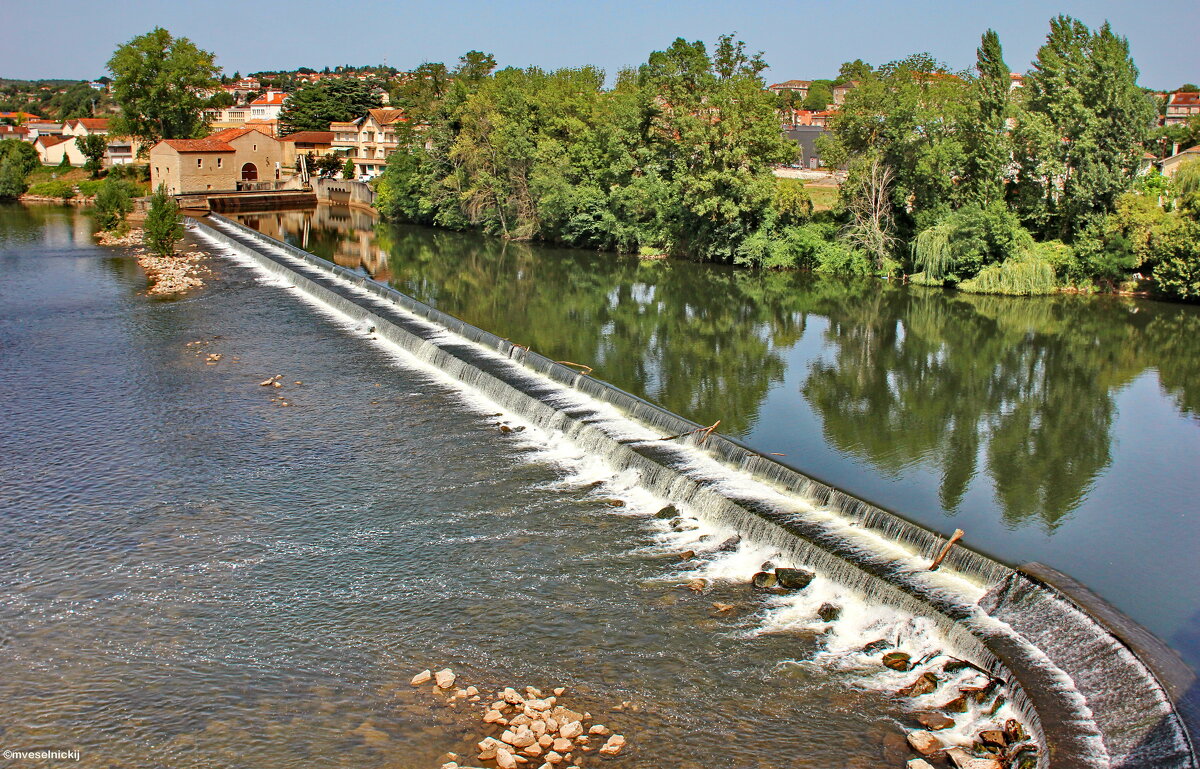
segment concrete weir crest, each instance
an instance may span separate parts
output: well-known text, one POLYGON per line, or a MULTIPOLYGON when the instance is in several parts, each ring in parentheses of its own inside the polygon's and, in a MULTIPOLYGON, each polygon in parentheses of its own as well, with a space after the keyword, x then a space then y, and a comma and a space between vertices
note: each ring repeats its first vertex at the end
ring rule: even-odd
POLYGON ((936 574, 926 568, 945 543, 944 537, 884 508, 847 493, 717 432, 700 439, 702 426, 505 339, 475 327, 368 278, 215 214, 189 222, 199 233, 291 285, 311 299, 375 327, 380 336, 510 410, 564 435, 622 468, 634 468, 651 491, 701 508, 746 534, 768 542, 844 584, 905 611, 934 619, 939 629, 1007 685, 1012 703, 1026 718, 1039 743, 1039 768, 1200 769, 1193 747, 1194 704, 1200 697, 1195 675, 1164 644, 1070 578, 1034 563, 1016 569, 963 546, 955 546, 936 574), (661 436, 686 435, 676 442, 662 442, 661 436))

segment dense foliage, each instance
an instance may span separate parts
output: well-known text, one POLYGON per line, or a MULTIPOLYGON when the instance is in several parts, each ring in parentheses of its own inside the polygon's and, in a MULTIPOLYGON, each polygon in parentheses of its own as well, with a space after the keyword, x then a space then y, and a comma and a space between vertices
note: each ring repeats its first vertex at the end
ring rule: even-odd
POLYGON ((121 230, 125 227, 126 218, 133 208, 133 198, 136 192, 133 184, 115 175, 110 175, 99 185, 96 195, 94 214, 98 225, 102 230, 110 231, 121 230))
POLYGON ((134 38, 118 48, 107 65, 113 76, 111 91, 121 111, 113 127, 113 134, 137 136, 151 144, 161 139, 202 137, 207 131, 201 112, 210 103, 205 93, 215 88, 219 71, 212 53, 200 49, 185 37, 175 38, 165 29, 156 28, 150 32, 134 38))
POLYGON ((319 81, 302 87, 289 97, 280 115, 280 121, 285 133, 301 131, 328 131, 331 122, 342 122, 358 119, 369 109, 380 107, 383 103, 374 92, 376 83, 354 79, 336 79, 319 81))
POLYGON ((797 148, 780 134, 775 97, 763 89, 761 56, 747 54, 743 43, 725 35, 710 54, 703 43, 678 39, 666 50, 653 53, 641 68, 620 72, 612 89, 604 88, 604 72, 590 67, 553 71, 507 68, 491 74, 491 57, 465 56, 453 72, 431 64, 411 73, 395 98, 414 117, 406 149, 394 153, 379 186, 379 207, 391 218, 458 228, 474 227, 512 239, 542 239, 581 247, 668 254, 723 261, 755 261, 746 241, 778 240, 782 229, 804 220, 808 209, 794 200, 796 192, 779 192, 770 167, 793 160, 797 148))
POLYGON ((170 256, 174 254, 175 245, 184 236, 184 229, 179 214, 179 208, 173 197, 167 194, 164 186, 160 185, 151 198, 150 206, 143 224, 143 243, 151 252, 163 256, 170 256))

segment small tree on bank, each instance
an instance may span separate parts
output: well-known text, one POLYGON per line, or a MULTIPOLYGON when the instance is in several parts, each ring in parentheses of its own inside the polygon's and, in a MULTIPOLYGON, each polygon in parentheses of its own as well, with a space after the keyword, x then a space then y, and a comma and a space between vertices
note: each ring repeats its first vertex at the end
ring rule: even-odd
POLYGON ((76 143, 81 153, 87 158, 84 167, 93 179, 97 177, 102 167, 102 160, 107 150, 107 137, 96 134, 89 134, 77 138, 76 143))
POLYGON ((343 179, 352 180, 355 174, 355 165, 352 160, 348 158, 342 171, 343 179))
POLYGON ((163 256, 173 256, 176 243, 183 237, 184 229, 179 217, 179 208, 173 197, 167 194, 165 186, 160 185, 152 197, 150 207, 143 228, 143 244, 154 253, 163 256))
POLYGON ((101 185, 96 195, 95 208, 95 216, 98 224, 102 230, 109 231, 120 230, 124 228, 126 218, 132 209, 133 192, 129 183, 123 179, 113 176, 108 176, 101 185))
POLYGON ((25 172, 19 160, 12 157, 5 157, 0 163, 0 200, 15 200, 25 193, 28 188, 25 172))

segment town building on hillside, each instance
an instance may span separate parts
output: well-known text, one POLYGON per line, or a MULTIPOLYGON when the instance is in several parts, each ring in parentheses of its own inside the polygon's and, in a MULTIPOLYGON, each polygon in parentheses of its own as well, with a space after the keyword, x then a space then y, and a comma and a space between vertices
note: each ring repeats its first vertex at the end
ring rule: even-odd
POLYGON ((280 140, 252 129, 225 129, 205 139, 162 140, 150 150, 151 183, 156 190, 161 183, 170 194, 179 194, 212 191, 265 190, 281 188, 291 175, 283 165, 284 149, 280 140))
POLYGON ((63 124, 38 119, 36 120, 28 120, 21 124, 27 130, 26 141, 35 142, 39 136, 50 136, 61 137, 63 132, 63 124))
POLYGON ((262 120, 277 120, 289 95, 279 91, 268 90, 250 103, 251 113, 251 119, 262 120))
POLYGON ((766 89, 772 92, 778 94, 785 92, 794 92, 797 96, 798 100, 804 100, 807 96, 813 81, 801 80, 788 80, 783 82, 770 85, 766 89))
POLYGON ((834 106, 840 106, 845 103, 846 96, 860 84, 858 80, 850 81, 843 84, 832 87, 832 95, 834 106))
POLYGON ((223 130, 229 128, 242 128, 250 118, 250 109, 248 105, 225 107, 204 110, 203 115, 210 129, 215 130, 223 130))
POLYGON ((38 155, 40 163, 44 165, 59 165, 65 155, 72 166, 81 166, 87 161, 76 145, 74 137, 64 137, 60 135, 42 134, 33 141, 33 145, 38 155))
POLYGON ((0 140, 9 139, 15 139, 25 141, 27 140, 28 130, 24 126, 16 125, 18 126, 0 124, 0 140))
POLYGON ((1164 125, 1186 124, 1191 118, 1200 116, 1200 92, 1177 91, 1169 95, 1164 120, 1164 125))
POLYGON ((107 135, 109 127, 109 118, 78 118, 66 121, 63 125, 62 136, 67 137, 79 137, 94 134, 107 135))
POLYGON ((1182 151, 1170 157, 1164 159, 1161 164, 1161 169, 1164 176, 1171 177, 1176 173, 1181 165, 1188 162, 1200 162, 1200 146, 1196 146, 1182 151))
POLYGON ((354 161, 359 176, 372 178, 381 174, 387 164, 387 159, 398 146, 397 128, 408 121, 402 109, 379 108, 369 110, 367 115, 355 121, 331 123, 330 130, 335 134, 332 144, 333 149, 354 161))
POLYGON ((1025 86, 1025 75, 1020 73, 1010 72, 1010 92, 1025 86))
POLYGON ((39 121, 43 119, 39 116, 34 114, 22 111, 0 111, 0 120, 7 120, 12 121, 17 124, 22 124, 28 121, 39 121))
POLYGON ((334 131, 302 131, 293 133, 281 138, 283 149, 283 163, 289 167, 295 167, 298 156, 307 155, 322 156, 334 153, 333 140, 335 135, 334 131))
POLYGON ((784 132, 786 136, 797 143, 800 148, 800 157, 798 163, 800 167, 814 170, 822 165, 816 142, 817 138, 829 132, 824 127, 813 125, 803 125, 794 127, 784 132))

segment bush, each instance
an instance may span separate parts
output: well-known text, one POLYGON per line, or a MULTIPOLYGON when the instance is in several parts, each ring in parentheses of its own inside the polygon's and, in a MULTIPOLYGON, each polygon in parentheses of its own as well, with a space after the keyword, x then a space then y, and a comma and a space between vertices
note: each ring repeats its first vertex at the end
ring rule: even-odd
POLYGON ((126 181, 110 175, 99 185, 99 189, 96 194, 95 215, 98 225, 102 229, 108 231, 121 229, 124 225, 126 217, 132 209, 132 200, 134 196, 132 185, 126 181))
POLYGON ((1161 234, 1154 244, 1158 263, 1154 271, 1154 278, 1161 293, 1173 298, 1189 301, 1200 301, 1200 223, 1180 217, 1177 226, 1161 234))
POLYGON ((103 184, 102 180, 84 180, 77 183, 76 186, 79 194, 84 197, 91 197, 97 195, 103 184))
POLYGON ((28 190, 29 194, 44 197, 58 198, 65 202, 71 199, 75 194, 75 187, 72 183, 62 180, 52 180, 33 185, 28 190))
POLYGON ((19 198, 27 190, 26 175, 22 169, 20 161, 11 157, 4 157, 0 162, 0 200, 7 200, 19 198))
POLYGON ((1050 294, 1057 290, 1054 268, 1046 261, 1030 254, 985 267, 974 278, 960 283, 957 288, 967 292, 1026 296, 1050 294))
POLYGON ((143 164, 122 164, 110 166, 107 176, 137 182, 146 182, 150 180, 150 170, 149 165, 143 164))
POLYGON ((167 194, 164 186, 160 185, 152 197, 150 207, 143 225, 143 244, 154 253, 164 256, 173 255, 176 243, 183 237, 184 230, 179 218, 179 208, 173 197, 167 194))
POLYGON ((985 208, 965 206, 942 217, 935 225, 920 232, 913 242, 912 251, 914 266, 931 280, 944 278, 953 281, 967 280, 979 273, 986 266, 1019 257, 1033 247, 1032 235, 1022 226, 1017 215, 1000 203, 985 208))
POLYGON ((37 152, 31 143, 15 139, 0 140, 0 163, 7 158, 11 158, 14 162, 15 166, 23 178, 41 165, 37 152))

